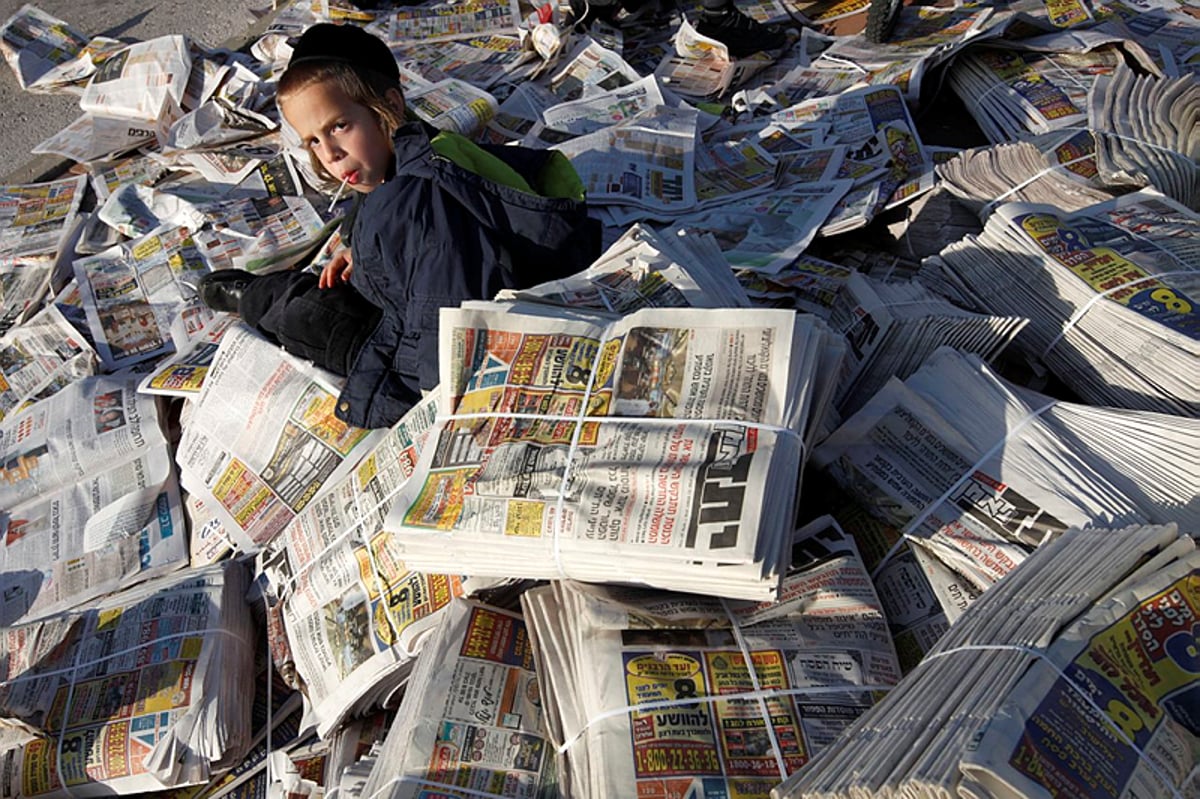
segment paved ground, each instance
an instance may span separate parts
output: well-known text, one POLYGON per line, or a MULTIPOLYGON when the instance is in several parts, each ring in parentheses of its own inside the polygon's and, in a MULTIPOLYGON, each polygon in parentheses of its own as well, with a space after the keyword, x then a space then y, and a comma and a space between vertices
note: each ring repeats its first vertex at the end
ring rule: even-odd
MULTIPOLYGON (((270 9, 270 0, 85 0, 31 0, 38 8, 66 22, 84 36, 103 35, 132 42, 170 34, 185 34, 208 46, 219 46, 241 38, 254 21, 253 9, 270 9)), ((34 160, 31 149, 79 116, 78 98, 68 95, 37 95, 22 91, 11 70, 5 63, 0 69, 0 178, 17 175, 34 160)), ((0 25, 24 4, 25 0, 0 0, 0 25)))

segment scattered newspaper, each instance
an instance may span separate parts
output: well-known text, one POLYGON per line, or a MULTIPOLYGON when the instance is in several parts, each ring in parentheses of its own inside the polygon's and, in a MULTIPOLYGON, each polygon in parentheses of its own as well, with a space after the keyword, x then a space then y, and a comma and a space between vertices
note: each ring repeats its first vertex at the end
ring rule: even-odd
POLYGON ((515 35, 521 18, 516 0, 468 0, 458 3, 439 1, 427 4, 398 7, 378 16, 367 28, 388 42, 419 41, 442 41, 469 38, 493 34, 515 35))
POLYGON ((0 337, 0 421, 30 402, 34 397, 45 396, 58 388, 95 373, 96 353, 67 321, 57 307, 52 304, 47 306, 28 321, 0 337))
POLYGON ((21 257, 0 257, 0 335, 6 332, 16 325, 23 323, 36 313, 49 291, 52 273, 55 267, 54 258, 47 254, 21 257))
POLYGON ((185 37, 176 34, 133 44, 107 58, 92 76, 80 100, 82 110, 99 116, 156 122, 165 114, 182 107, 191 69, 192 60, 185 37))
POLYGON ((21 88, 28 91, 45 92, 87 76, 88 72, 79 73, 71 68, 78 64, 87 42, 86 36, 73 30, 67 23, 30 4, 25 4, 4 22, 0 30, 0 51, 11 68, 21 88))
POLYGON ((318 495, 323 486, 348 472, 359 453, 369 450, 381 434, 348 426, 333 415, 337 396, 328 374, 272 345, 243 325, 226 329, 176 453, 183 486, 211 507, 241 552, 255 553, 279 533, 318 495))
POLYGON ((959 619, 922 663, 807 768, 772 791, 773 799, 876 797, 907 795, 1048 797, 1066 795, 1186 797, 1196 788, 1194 702, 1195 677, 1183 648, 1193 643, 1200 557, 1191 538, 1169 525, 1070 531, 1034 554, 1014 576, 989 590, 959 619))
POLYGON ((14 257, 41 254, 55 255, 74 224, 85 191, 87 179, 84 174, 41 183, 0 186, 0 257, 14 257))
POLYGON ((75 380, 52 396, 8 416, 0 426, 0 450, 6 454, 0 473, 0 521, 6 546, 0 551, 0 616, 7 625, 23 617, 32 618, 73 607, 154 576, 186 565, 188 548, 182 507, 167 440, 159 429, 159 418, 153 399, 137 394, 135 382, 108 375, 75 380))
POLYGON ((524 592, 522 602, 539 674, 548 730, 563 762, 559 769, 566 795, 585 797, 686 795, 691 790, 764 799, 780 779, 801 768, 900 679, 900 671, 880 605, 852 540, 827 516, 795 534, 793 559, 778 602, 756 603, 615 586, 590 586, 564 581, 524 592))

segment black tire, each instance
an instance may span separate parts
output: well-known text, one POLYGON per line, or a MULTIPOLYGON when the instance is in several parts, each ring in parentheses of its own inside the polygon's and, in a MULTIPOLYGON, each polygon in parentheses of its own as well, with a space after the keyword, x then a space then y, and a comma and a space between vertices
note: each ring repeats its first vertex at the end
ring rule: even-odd
POLYGON ((864 35, 869 42, 876 43, 886 42, 893 30, 897 16, 902 5, 902 0, 871 0, 867 13, 867 20, 864 35))

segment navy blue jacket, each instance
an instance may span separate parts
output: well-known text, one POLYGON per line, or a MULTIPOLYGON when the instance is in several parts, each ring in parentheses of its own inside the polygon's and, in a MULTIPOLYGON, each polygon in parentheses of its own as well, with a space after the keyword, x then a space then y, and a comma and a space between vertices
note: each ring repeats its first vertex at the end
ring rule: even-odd
MULTIPOLYGON (((393 140, 396 156, 395 175, 362 199, 351 227, 353 262, 350 284, 382 311, 382 319, 358 355, 339 398, 337 417, 358 427, 390 427, 438 381, 438 310, 472 299, 490 299, 502 288, 520 289, 576 273, 590 265, 600 254, 600 225, 586 216, 586 204, 573 199, 549 198, 523 192, 480 176, 435 153, 429 143, 436 130, 422 123, 409 123, 399 130, 393 140)), ((486 151, 502 159, 527 179, 538 175, 551 156, 550 151, 481 145, 486 151)))

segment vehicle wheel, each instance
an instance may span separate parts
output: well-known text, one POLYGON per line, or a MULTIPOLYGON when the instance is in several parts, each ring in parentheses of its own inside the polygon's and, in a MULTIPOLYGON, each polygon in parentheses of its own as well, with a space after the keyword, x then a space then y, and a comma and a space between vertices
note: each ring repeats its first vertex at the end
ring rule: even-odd
POLYGON ((871 0, 867 13, 867 21, 864 35, 867 40, 873 43, 883 43, 890 37, 903 0, 871 0))

